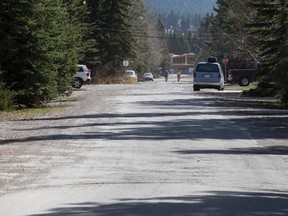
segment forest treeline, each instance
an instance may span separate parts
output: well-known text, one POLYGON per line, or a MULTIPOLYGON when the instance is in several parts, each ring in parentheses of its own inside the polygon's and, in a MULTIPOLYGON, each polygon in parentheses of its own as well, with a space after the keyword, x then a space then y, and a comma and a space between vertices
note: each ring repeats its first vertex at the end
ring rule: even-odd
POLYGON ((128 59, 131 67, 139 72, 161 67, 168 68, 168 52, 178 53, 197 52, 197 60, 205 60, 209 55, 217 56, 220 61, 223 56, 229 57, 228 68, 243 67, 251 67, 257 62, 261 63, 263 70, 260 75, 262 80, 275 83, 277 95, 284 103, 288 102, 288 19, 287 0, 217 0, 214 13, 207 14, 201 21, 198 16, 179 18, 171 16, 165 17, 178 25, 169 29, 144 7, 143 1, 133 0, 0 0, 0 110, 4 110, 19 104, 30 107, 38 106, 59 96, 71 92, 70 85, 78 63, 86 64, 92 71, 93 83, 105 79, 121 77, 124 72, 122 61, 128 59))
POLYGON ((163 62, 165 47, 161 38, 163 31, 162 26, 146 11, 142 1, 133 0, 6 0, 0 0, 0 110, 8 109, 18 104, 30 107, 38 106, 59 96, 71 92, 70 85, 78 63, 87 64, 92 71, 92 76, 96 82, 107 77, 115 77, 123 75, 122 61, 127 59, 134 70, 147 70, 151 67, 158 66, 163 62))
POLYGON ((158 12, 158 14, 169 14, 172 9, 174 13, 181 15, 186 15, 190 14, 194 16, 195 15, 205 16, 206 13, 212 11, 215 4, 216 0, 144 0, 144 3, 152 10, 154 10, 158 12))

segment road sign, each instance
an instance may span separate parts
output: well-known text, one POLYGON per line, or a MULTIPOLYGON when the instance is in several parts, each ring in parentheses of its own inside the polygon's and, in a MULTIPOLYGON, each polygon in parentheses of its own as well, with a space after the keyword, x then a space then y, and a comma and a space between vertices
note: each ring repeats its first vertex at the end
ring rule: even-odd
POLYGON ((227 65, 229 61, 228 56, 227 58, 226 56, 222 58, 222 63, 225 65, 227 65))
POLYGON ((124 60, 122 64, 123 64, 124 67, 128 67, 129 65, 129 61, 128 60, 124 60))

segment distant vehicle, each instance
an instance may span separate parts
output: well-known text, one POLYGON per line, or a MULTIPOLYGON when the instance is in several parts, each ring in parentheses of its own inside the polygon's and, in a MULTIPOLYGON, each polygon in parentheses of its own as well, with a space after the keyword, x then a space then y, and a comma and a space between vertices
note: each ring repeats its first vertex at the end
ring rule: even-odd
POLYGON ((126 73, 126 76, 133 78, 137 80, 137 75, 134 70, 126 70, 125 75, 126 73))
POLYGON ((216 58, 209 58, 207 62, 198 62, 194 71, 193 72, 193 89, 194 91, 198 91, 201 89, 208 88, 212 88, 220 90, 224 90, 224 76, 222 68, 220 64, 218 63, 216 58))
POLYGON ((256 81, 256 74, 260 71, 257 69, 230 69, 228 72, 228 76, 227 81, 233 83, 237 83, 241 86, 247 86, 252 82, 256 81))
POLYGON ((74 78, 75 78, 72 84, 72 87, 75 88, 81 88, 83 84, 92 82, 91 81, 91 73, 89 69, 88 69, 86 65, 77 64, 77 70, 75 74, 74 73, 74 78))
POLYGON ((233 83, 237 83, 241 86, 247 86, 252 82, 257 81, 257 76, 263 69, 263 68, 260 62, 256 62, 255 65, 256 66, 252 69, 230 69, 228 72, 227 82, 233 83))
POLYGON ((153 78, 153 74, 150 72, 146 72, 148 73, 144 73, 143 78, 144 82, 146 80, 151 81, 155 80, 153 78))

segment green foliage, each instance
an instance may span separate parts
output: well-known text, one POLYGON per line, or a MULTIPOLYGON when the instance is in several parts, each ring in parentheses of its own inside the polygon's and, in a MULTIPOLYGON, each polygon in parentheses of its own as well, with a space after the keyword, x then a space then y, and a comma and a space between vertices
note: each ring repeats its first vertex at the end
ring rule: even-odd
POLYGON ((288 39, 288 0, 258 0, 256 1, 251 1, 251 5, 255 8, 257 15, 250 26, 250 32, 256 37, 257 37, 260 55, 263 59, 262 62, 265 67, 262 76, 265 76, 265 78, 274 82, 278 91, 279 96, 283 103, 288 103, 288 39))
POLYGON ((165 44, 156 39, 163 30, 153 21, 149 20, 142 1, 125 0, 24 0, 1 0, 0 5, 0 69, 2 73, 0 79, 4 84, 5 94, 8 89, 15 93, 15 103, 31 107, 38 106, 59 96, 71 91, 70 85, 78 63, 88 64, 96 78, 95 69, 102 68, 106 76, 122 75, 123 69, 121 64, 124 59, 128 59, 133 67, 141 69, 145 67, 153 68, 159 66, 163 61, 165 53, 165 44), (148 38, 151 33, 152 37, 148 38))
POLYGON ((102 67, 107 72, 108 76, 117 74, 117 73, 121 67, 121 62, 125 59, 132 57, 134 55, 132 47, 133 47, 134 39, 132 36, 131 28, 131 24, 129 22, 129 9, 131 6, 131 0, 88 0, 87 4, 91 11, 91 20, 95 25, 94 38, 96 39, 97 43, 98 56, 102 67))
POLYGON ((164 14, 171 14, 170 12, 172 9, 175 16, 177 14, 176 13, 181 15, 186 14, 200 15, 202 16, 206 14, 208 12, 212 11, 216 0, 144 0, 145 3, 150 7, 155 8, 155 10, 159 11, 164 14))
POLYGON ((243 95, 245 95, 255 97, 274 97, 276 95, 275 88, 270 88, 256 87, 258 88, 254 88, 249 90, 245 90, 243 91, 243 95))
MULTIPOLYGON (((212 29, 212 25, 215 18, 213 14, 207 14, 206 17, 203 18, 201 22, 201 24, 198 30, 198 35, 193 46, 195 50, 195 47, 199 50, 197 51, 198 55, 198 61, 206 61, 209 56, 214 56, 218 57, 214 50, 218 50, 216 49, 211 44, 212 34, 211 36, 212 29)), ((215 43, 213 40, 213 44, 215 43)))
POLYGON ((215 16, 207 16, 203 21, 200 28, 200 33, 205 36, 200 38, 204 38, 204 44, 201 45, 204 50, 209 50, 209 55, 217 56, 220 61, 225 56, 229 57, 229 64, 227 65, 227 69, 236 68, 254 68, 257 61, 260 61, 258 54, 257 47, 255 47, 255 38, 251 35, 249 33, 246 27, 247 23, 254 17, 254 10, 248 6, 248 0, 236 0, 232 1, 226 0, 217 0, 215 10, 217 12, 215 16))
POLYGON ((153 16, 146 11, 144 6, 143 1, 125 0, 88 0, 87 5, 90 10, 90 19, 94 27, 94 38, 97 42, 95 49, 97 50, 96 55, 99 61, 89 67, 95 70, 96 69, 97 74, 94 74, 94 79, 105 79, 112 80, 111 78, 115 76, 119 76, 123 75, 124 70, 121 62, 126 59, 130 62, 129 68, 130 67, 138 71, 144 70, 144 68, 152 68, 161 64, 164 55, 163 50, 165 45, 158 37, 162 36, 159 32, 163 33, 163 29, 160 30, 157 20, 153 19, 153 16))
POLYGON ((260 79, 267 82, 273 82, 276 86, 272 93, 270 90, 264 90, 260 88, 251 91, 250 94, 261 94, 268 95, 271 93, 278 95, 284 104, 288 102, 288 43, 288 0, 237 0, 233 1, 225 0, 217 0, 216 15, 210 32, 212 41, 211 46, 220 59, 221 59, 226 51, 228 53, 230 60, 228 65, 228 69, 232 67, 240 67, 244 68, 253 67, 258 60, 265 68, 260 75, 260 79))
POLYGON ((85 56, 87 46, 93 44, 93 39, 87 39, 91 26, 86 23, 87 15, 87 9, 81 0, 9 0, 0 1, 1 6, 0 17, 0 68, 3 72, 2 79, 6 87, 16 92, 16 102, 30 107, 40 105, 44 102, 59 96, 69 90, 75 69, 76 64, 85 56))
POLYGON ((9 90, 4 89, 4 84, 2 83, 0 83, 0 111, 5 111, 9 110, 13 108, 15 94, 16 93, 9 90))

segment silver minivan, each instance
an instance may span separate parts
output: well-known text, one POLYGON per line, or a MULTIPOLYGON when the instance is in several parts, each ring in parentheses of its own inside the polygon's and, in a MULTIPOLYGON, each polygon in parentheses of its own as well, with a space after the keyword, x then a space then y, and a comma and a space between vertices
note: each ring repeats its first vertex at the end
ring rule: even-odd
POLYGON ((208 62, 199 62, 193 72, 193 87, 194 91, 198 91, 201 89, 208 88, 212 88, 217 89, 220 91, 224 90, 224 76, 222 68, 220 64, 215 61, 211 60, 208 60, 208 62))

